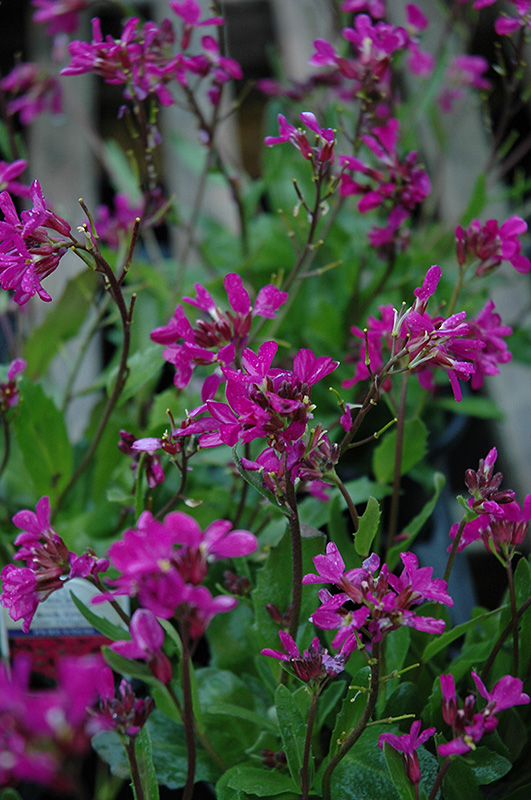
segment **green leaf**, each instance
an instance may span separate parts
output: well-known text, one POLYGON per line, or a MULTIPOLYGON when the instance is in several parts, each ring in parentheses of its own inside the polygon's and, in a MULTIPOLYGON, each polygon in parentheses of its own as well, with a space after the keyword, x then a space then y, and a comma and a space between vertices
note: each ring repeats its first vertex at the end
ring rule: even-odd
POLYGON ((222 715, 246 720, 252 722, 260 728, 264 728, 278 734, 278 726, 263 715, 243 707, 228 703, 218 703, 208 708, 208 713, 215 715, 222 715))
POLYGON ((72 592, 69 593, 73 601, 76 606, 85 619, 97 630, 109 639, 113 641, 125 640, 131 638, 127 629, 113 623, 97 615, 93 612, 72 592))
POLYGON ((493 782, 505 776, 510 770, 512 766, 511 762, 503 756, 485 746, 480 746, 466 755, 466 762, 472 771, 479 785, 485 785, 493 782))
POLYGON ((143 680, 144 682, 157 685, 160 682, 154 677, 145 663, 125 658, 112 650, 108 647, 102 646, 102 654, 107 664, 116 672, 122 675, 143 680))
POLYGON ((383 747, 384 755, 391 779, 398 793, 401 800, 416 800, 415 790, 413 785, 406 773, 402 754, 396 750, 387 743, 383 747))
POLYGON ((0 800, 23 800, 22 796, 13 788, 8 788, 1 791, 0 800))
POLYGON ((342 743, 353 729, 361 717, 366 706, 368 697, 367 690, 369 686, 370 674, 370 667, 364 665, 354 676, 352 682, 342 703, 341 709, 337 717, 331 740, 330 749, 331 757, 337 753, 342 743))
POLYGON ((365 557, 369 555, 372 543, 378 531, 381 512, 379 503, 375 498, 371 496, 368 501, 365 511, 359 519, 359 526, 354 538, 354 542, 356 551, 359 555, 365 557))
POLYGON ((404 532, 408 536, 401 542, 391 547, 387 559, 387 563, 391 571, 393 571, 399 560, 400 553, 408 550, 426 522, 432 516, 441 491, 444 486, 446 481, 445 476, 441 473, 437 472, 433 474, 434 490, 434 494, 427 502, 419 514, 414 517, 405 527, 404 532))
POLYGON ((147 726, 144 726, 138 735, 135 741, 135 754, 141 783, 145 800, 159 800, 159 787, 154 765, 153 760, 151 740, 149 734, 147 726))
POLYGON ((451 629, 433 639, 425 648, 422 655, 422 662, 426 663, 437 654, 447 647, 451 643, 472 629, 484 620, 499 613, 500 609, 497 608, 492 611, 486 612, 451 629))
POLYGON ((442 797, 446 800, 463 800, 463 788, 466 787, 466 800, 484 800, 484 796, 479 787, 478 783, 472 770, 466 762, 465 758, 459 757, 452 760, 443 780, 442 791, 442 797))
POLYGON ((454 414, 458 414, 483 419, 493 419, 500 420, 504 419, 504 414, 498 407, 494 401, 487 397, 477 396, 464 397, 458 404, 453 398, 440 398, 434 401, 434 407, 446 410, 454 414))
POLYGON ((384 755, 378 747, 378 738, 382 731, 381 726, 374 726, 366 730, 348 754, 338 765, 332 776, 332 800, 388 800, 398 800, 398 794, 390 779, 384 755))
POLYGON ((45 395, 41 387, 23 378, 20 385, 21 399, 18 413, 13 419, 12 425, 15 431, 17 442, 22 452, 24 465, 32 480, 36 494, 40 496, 48 495, 53 509, 54 500, 66 486, 72 474, 73 466, 73 455, 67 432, 63 414, 57 408, 51 399, 45 395))
MULTIPOLYGON (((188 762, 184 726, 173 722, 156 709, 149 717, 147 724, 152 744, 153 761, 159 783, 171 789, 178 789, 185 785, 187 773, 188 762)), ((198 743, 195 780, 213 782, 219 777, 220 770, 212 761, 203 748, 198 743)))
POLYGON ((58 354, 67 342, 77 334, 86 318, 88 310, 93 301, 94 295, 98 282, 98 278, 95 273, 87 269, 68 282, 59 300, 54 303, 43 323, 33 330, 25 345, 24 354, 27 364, 25 375, 33 380, 42 376, 46 371, 54 356, 58 354))
POLYGON ((303 755, 306 732, 306 727, 296 703, 292 695, 285 685, 278 685, 275 697, 275 702, 283 746, 291 776, 296 786, 300 789, 300 773, 303 761, 303 755))
MULTIPOLYGON (((226 788, 253 796, 266 798, 276 796, 286 792, 296 792, 297 788, 289 776, 274 770, 261 768, 245 764, 239 764, 230 769, 224 776, 223 784, 226 788)), ((216 790, 218 796, 224 797, 218 794, 219 781, 216 790)), ((231 799, 235 796, 230 794, 231 799)))
MULTIPOLYGON (((136 395, 150 380, 154 380, 159 375, 162 365, 160 359, 160 346, 154 345, 142 351, 136 352, 129 358, 128 362, 129 372, 125 386, 121 394, 118 403, 118 407, 124 404, 127 400, 136 395)), ((111 394, 119 367, 115 367, 109 374, 107 380, 107 392, 111 394)))
MULTIPOLYGON (((428 431, 424 423, 419 418, 405 421, 403 434, 404 444, 402 452, 401 475, 405 474, 423 458, 426 452, 428 431)), ((381 483, 389 483, 393 479, 397 433, 396 428, 385 435, 381 443, 376 448, 373 455, 373 469, 376 479, 381 483)))
POLYGON ((129 778, 129 766, 124 745, 116 731, 102 731, 92 736, 91 743, 93 748, 101 759, 108 765, 112 774, 120 778, 125 779, 129 778))

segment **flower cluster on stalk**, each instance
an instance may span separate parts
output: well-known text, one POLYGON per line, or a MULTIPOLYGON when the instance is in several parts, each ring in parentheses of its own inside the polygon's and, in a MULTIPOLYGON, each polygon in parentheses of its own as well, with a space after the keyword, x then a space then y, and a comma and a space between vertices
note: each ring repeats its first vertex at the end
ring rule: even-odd
POLYGON ((35 180, 30 187, 29 194, 32 204, 32 209, 22 211, 19 217, 9 192, 5 191, 0 194, 0 209, 5 217, 0 222, 0 287, 5 290, 14 290, 14 301, 21 306, 37 293, 43 301, 51 301, 51 297, 43 288, 41 282, 54 271, 70 246, 75 243, 70 232, 70 225, 49 208, 43 195, 39 182, 35 180))
POLYGON ((311 573, 303 576, 303 585, 324 583, 333 585, 339 592, 332 594, 327 588, 319 591, 320 606, 312 615, 311 620, 316 627, 326 630, 338 630, 332 643, 334 647, 340 647, 349 641, 355 647, 360 638, 360 632, 365 632, 373 643, 380 641, 385 634, 402 626, 412 627, 430 633, 441 633, 446 626, 443 620, 417 614, 414 608, 426 600, 451 606, 454 602, 447 592, 447 583, 441 579, 432 579, 432 567, 419 567, 417 557, 412 553, 402 553, 403 572, 397 577, 389 571, 387 564, 380 566, 380 558, 374 553, 362 563, 362 567, 345 571, 345 563, 336 545, 330 541, 326 548, 326 554, 317 556, 313 559, 318 575, 311 573))
MULTIPOLYGON (((157 617, 168 620, 175 617, 188 626, 191 637, 195 639, 202 636, 214 615, 232 610, 237 604, 237 599, 227 595, 213 596, 203 582, 207 575, 209 563, 224 558, 233 558, 251 554, 257 549, 257 539, 247 530, 232 530, 232 524, 225 520, 218 520, 210 524, 204 532, 192 517, 182 512, 171 512, 160 523, 148 510, 139 517, 136 528, 126 530, 120 540, 110 546, 108 553, 111 564, 119 573, 117 578, 107 581, 115 590, 96 597, 92 602, 101 602, 123 595, 138 599, 140 606, 157 617)), ((154 619, 145 615, 137 620, 143 624, 142 630, 149 629, 152 644, 148 647, 136 635, 133 641, 138 650, 155 653, 158 633, 152 631, 154 619)))
POLYGON ((217 365, 234 366, 246 344, 255 317, 270 319, 276 317, 276 311, 286 302, 288 295, 273 285, 267 285, 260 289, 253 304, 240 276, 235 273, 228 273, 223 282, 231 310, 222 310, 216 303, 209 292, 200 284, 195 283, 196 297, 182 297, 183 301, 197 308, 206 314, 192 325, 185 314, 183 306, 179 304, 167 325, 157 328, 151 332, 151 340, 165 346, 163 358, 175 367, 174 383, 179 388, 186 388, 196 367, 202 365, 217 365))
POLYGON ((43 497, 38 501, 35 512, 24 509, 13 516, 13 524, 23 531, 15 538, 15 546, 19 548, 14 557, 14 561, 25 561, 26 565, 22 567, 9 564, 4 567, 0 575, 3 585, 0 602, 8 611, 13 620, 23 620, 22 631, 28 632, 39 603, 46 599, 55 591, 61 589, 69 578, 95 576, 107 570, 109 563, 106 558, 98 558, 92 549, 88 549, 80 556, 68 550, 62 538, 57 534, 50 521, 50 505, 48 497, 43 497))
POLYGON ((90 736, 99 728, 87 709, 95 706, 99 695, 100 676, 104 666, 102 658, 93 656, 65 658, 59 661, 57 683, 53 689, 30 689, 31 660, 19 655, 10 671, 3 662, 0 666, 0 786, 9 786, 16 782, 23 781, 49 786, 58 797, 74 788, 64 768, 69 758, 80 758, 90 749, 90 736))
POLYGON ((361 380, 379 376, 383 390, 387 391, 391 384, 389 375, 406 369, 415 373, 422 386, 430 391, 434 389, 433 371, 440 368, 446 370, 456 401, 461 400, 462 394, 459 382, 473 378, 473 389, 481 386, 484 375, 496 374, 498 370, 497 364, 507 362, 511 357, 503 338, 511 333, 511 329, 502 325, 499 317, 494 311, 494 304, 490 301, 476 319, 465 322, 466 312, 462 311, 451 315, 447 318, 440 316, 431 317, 427 311, 428 300, 435 292, 441 277, 441 269, 436 265, 428 270, 422 286, 414 290, 416 299, 413 305, 406 310, 397 311, 390 305, 380 307, 381 318, 369 317, 366 332, 354 326, 350 331, 362 341, 354 376, 342 384, 347 389, 361 380))
POLYGON ((489 693, 479 675, 472 670, 472 676, 478 692, 487 702, 480 711, 477 707, 477 698, 472 694, 467 696, 461 707, 459 707, 456 694, 454 677, 450 674, 440 676, 442 695, 442 712, 444 720, 452 729, 452 738, 448 743, 439 745, 437 749, 440 756, 462 755, 474 750, 485 734, 493 732, 498 724, 497 714, 503 710, 530 702, 530 697, 522 691, 523 685, 520 679, 507 675, 499 680, 489 693))

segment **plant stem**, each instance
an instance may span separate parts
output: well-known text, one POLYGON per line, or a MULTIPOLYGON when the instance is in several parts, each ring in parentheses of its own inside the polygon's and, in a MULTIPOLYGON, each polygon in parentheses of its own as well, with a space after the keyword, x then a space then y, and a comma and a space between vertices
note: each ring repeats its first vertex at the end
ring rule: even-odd
POLYGON ((292 604, 289 627, 289 634, 295 641, 297 635, 301 608, 302 592, 302 545, 300 524, 294 486, 286 469, 286 497, 288 506, 290 513, 289 522, 289 526, 291 538, 292 560, 292 604))
POLYGON ((136 800, 144 800, 144 793, 137 762, 135 750, 135 739, 130 737, 125 745, 134 792, 136 800))
MULTIPOLYGON (((219 755, 206 735, 199 728, 194 716, 194 726, 195 732, 201 744, 210 757, 218 766, 223 772, 227 770, 227 766, 223 760, 219 755)), ((184 719, 184 711, 170 682, 165 685, 171 698, 175 705, 178 712, 182 719, 184 719)))
POLYGON ((511 560, 508 558, 505 565, 507 577, 510 602, 512 623, 513 641, 513 649, 512 672, 513 676, 518 676, 519 666, 519 641, 518 620, 516 604, 516 599, 513 573, 511 560))
POLYGON ((329 473, 327 477, 336 485, 346 502, 354 528, 354 532, 357 532, 359 525, 359 516, 355 505, 348 491, 335 471, 331 474, 329 473))
POLYGON ((129 369, 127 364, 132 336, 130 331, 134 306, 136 299, 136 294, 132 295, 130 305, 127 309, 120 285, 111 267, 98 251, 94 251, 93 255, 98 269, 105 276, 109 292, 119 311, 121 319, 123 334, 122 350, 116 378, 112 392, 105 407, 96 432, 84 457, 67 485, 56 502, 55 514, 91 461, 101 439, 111 414, 116 405, 127 380, 129 369))
POLYGON ((411 373, 409 371, 403 374, 402 379, 400 399, 400 405, 398 415, 394 469, 393 486, 387 542, 387 552, 388 554, 397 534, 398 524, 398 518, 400 502, 400 494, 402 459, 404 436, 405 415, 408 380, 411 373))
POLYGON ((323 800, 331 800, 331 781, 332 775, 337 766, 358 740, 369 722, 376 705, 378 699, 380 666, 379 661, 379 653, 380 643, 373 643, 371 663, 371 681, 369 689, 369 694, 366 706, 360 719, 355 727, 347 737, 336 754, 330 760, 323 774, 322 783, 322 796, 323 800))
POLYGON ((10 453, 10 437, 9 426, 5 415, 1 413, 1 419, 4 442, 4 453, 0 467, 0 475, 2 474, 8 462, 10 453))
POLYGON ((445 759, 439 770, 434 783, 431 790, 428 800, 435 800, 436 797, 443 780, 445 774, 451 762, 451 758, 450 756, 445 759))
POLYGON ((194 729, 194 721, 190 672, 190 653, 189 628, 187 623, 181 622, 182 658, 182 679, 183 701, 183 720, 185 733, 187 752, 187 762, 188 760, 186 783, 183 792, 182 800, 191 800, 195 783, 196 751, 194 729))
POLYGON ((444 575, 444 579, 446 582, 448 584, 453 567, 457 554, 458 550, 458 546, 466 524, 466 519, 464 515, 460 523, 455 538, 454 538, 452 546, 448 559, 444 575))
POLYGON ((304 747, 303 760, 300 773, 301 781, 301 800, 308 800, 308 796, 310 788, 309 775, 309 766, 311 750, 311 743, 313 730, 316 714, 318 700, 319 696, 316 691, 312 695, 307 724, 306 734, 304 747))
POLYGON ((485 664, 481 673, 481 679, 485 681, 498 653, 503 645, 508 635, 513 631, 515 620, 517 621, 531 606, 531 597, 529 597, 517 611, 514 617, 500 634, 485 664))

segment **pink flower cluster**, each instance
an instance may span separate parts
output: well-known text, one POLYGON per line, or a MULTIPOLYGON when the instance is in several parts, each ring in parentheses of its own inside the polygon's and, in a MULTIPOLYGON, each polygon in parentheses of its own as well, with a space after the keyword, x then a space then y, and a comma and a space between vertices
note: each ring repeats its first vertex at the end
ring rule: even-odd
MULTIPOLYGON (((137 598, 142 608, 163 619, 177 618, 188 625, 192 638, 200 637, 216 614, 232 610, 237 604, 237 599, 226 595, 214 597, 202 583, 206 577, 209 563, 224 558, 233 558, 251 554, 257 549, 257 541, 253 534, 244 530, 231 530, 232 524, 225 520, 218 520, 210 524, 203 533, 194 518, 182 512, 174 512, 167 515, 162 523, 155 519, 148 510, 139 517, 136 528, 125 531, 122 538, 111 546, 108 552, 111 564, 120 574, 108 583, 116 587, 114 591, 95 598, 92 602, 100 602, 124 595, 137 598)), ((153 655, 160 651, 158 633, 153 630, 153 616, 145 615, 136 618, 132 631, 135 650, 152 655, 144 660, 153 661, 153 655)), ((165 670, 164 665, 156 664, 156 670, 165 670)), ((121 646, 116 644, 112 646, 119 651, 121 646)))
POLYGON ((347 661, 354 649, 352 642, 345 643, 337 655, 331 656, 327 649, 323 648, 316 636, 312 641, 309 650, 305 650, 301 653, 292 637, 284 631, 280 631, 279 636, 285 652, 275 650, 268 648, 262 649, 261 654, 275 658, 289 665, 297 677, 305 683, 313 683, 320 685, 328 677, 333 677, 342 672, 347 661))
POLYGON ((300 151, 304 158, 319 166, 328 162, 332 165, 334 158, 335 132, 330 128, 325 129, 320 127, 314 114, 310 112, 301 112, 300 119, 314 135, 314 143, 310 144, 307 134, 300 129, 290 125, 282 114, 278 114, 279 133, 277 137, 269 136, 265 138, 264 142, 267 146, 271 146, 289 141, 300 151))
POLYGON ((4 382, 0 381, 0 415, 5 415, 9 409, 18 405, 19 399, 18 381, 19 377, 26 368, 26 363, 24 359, 18 358, 12 361, 9 366, 7 372, 7 381, 4 382))
POLYGON ((5 290, 14 290, 14 300, 21 306, 37 293, 42 300, 50 301, 52 297, 42 288, 41 281, 54 271, 69 247, 75 242, 70 232, 70 225, 47 206, 39 182, 35 180, 32 184, 29 193, 33 205, 31 209, 23 211, 19 217, 9 192, 5 191, 0 194, 0 208, 4 215, 4 219, 0 221, 0 287, 5 290))
POLYGON ((447 371, 455 398, 459 401, 462 395, 459 380, 466 381, 474 375, 474 387, 481 386, 482 376, 498 373, 497 363, 503 363, 511 359, 502 338, 512 330, 500 325, 499 316, 494 313, 494 305, 490 302, 478 317, 470 323, 465 322, 466 312, 459 312, 446 319, 442 317, 430 317, 426 310, 429 298, 434 294, 441 276, 441 268, 436 265, 428 270, 422 286, 414 290, 416 301, 407 311, 397 312, 389 305, 380 308, 382 318, 369 317, 366 333, 355 326, 351 332, 362 341, 354 377, 344 382, 343 386, 347 388, 362 380, 380 374, 384 377, 382 388, 387 391, 390 386, 389 373, 408 369, 416 373, 422 386, 427 389, 433 389, 432 371, 438 367, 447 371), (384 356, 384 343, 389 353, 384 356))
POLYGON ((186 388, 196 367, 200 365, 220 365, 233 366, 246 344, 253 320, 256 316, 268 319, 274 318, 279 307, 286 302, 288 295, 272 285, 267 285, 260 290, 253 305, 240 277, 235 273, 228 273, 223 281, 231 311, 224 311, 220 309, 208 291, 200 284, 195 284, 196 298, 184 297, 185 302, 203 311, 208 318, 196 320, 195 327, 188 320, 181 305, 177 306, 173 316, 166 325, 151 331, 151 340, 166 346, 162 356, 175 367, 174 383, 179 388, 186 388))
POLYGON ((476 259, 480 262, 476 267, 476 275, 481 277, 500 265, 504 261, 508 261, 520 273, 528 273, 531 269, 531 261, 521 254, 522 245, 519 238, 527 231, 528 225, 521 217, 514 215, 500 225, 494 218, 482 225, 479 220, 474 219, 465 230, 461 225, 457 227, 455 232, 457 257, 460 265, 465 265, 470 258, 476 259))
POLYGON ((87 9, 93 4, 94 0, 32 0, 32 5, 35 9, 33 16, 33 21, 38 24, 43 24, 47 25, 46 33, 51 36, 61 33, 65 33, 70 34, 75 32, 79 25, 81 12, 87 9))
POLYGON ((443 720, 452 728, 453 739, 449 742, 438 746, 438 755, 445 756, 462 755, 474 749, 484 735, 494 731, 498 723, 497 714, 503 710, 530 702, 530 697, 522 691, 523 685, 520 679, 508 675, 500 679, 489 693, 479 675, 472 670, 472 676, 478 692, 487 702, 486 706, 480 711, 476 709, 476 697, 472 694, 467 696, 461 708, 458 707, 454 678, 451 674, 441 675, 442 703, 443 720))
POLYGON ((13 560, 25 561, 27 566, 21 567, 9 564, 4 567, 0 575, 3 585, 0 602, 8 611, 13 620, 23 619, 22 630, 27 633, 39 604, 55 591, 64 587, 66 580, 77 577, 87 578, 107 569, 109 563, 107 559, 97 557, 93 551, 88 549, 80 556, 70 551, 50 523, 50 505, 48 496, 38 500, 35 513, 29 510, 22 510, 13 517, 13 524, 23 531, 15 538, 15 546, 19 548, 13 560))
POLYGON ((345 563, 335 543, 328 543, 325 554, 314 557, 314 564, 318 574, 308 574, 303 577, 304 585, 324 583, 332 584, 340 591, 332 595, 328 589, 319 590, 320 607, 312 614, 311 621, 319 628, 327 630, 338 629, 332 644, 336 648, 350 642, 354 648, 360 637, 360 631, 365 632, 373 642, 380 641, 386 633, 401 626, 406 626, 430 633, 442 633, 445 627, 444 620, 416 614, 414 608, 426 600, 453 606, 453 601, 447 592, 447 585, 444 580, 432 578, 433 569, 429 567, 419 568, 416 556, 412 553, 401 553, 403 570, 399 578, 391 573, 385 563, 376 576, 380 564, 380 558, 374 553, 362 563, 362 567, 345 571, 345 563), (355 610, 350 607, 351 603, 355 605, 355 610))
POLYGON ((94 705, 98 699, 100 674, 104 666, 101 657, 64 658, 59 662, 57 687, 38 691, 29 688, 31 662, 21 655, 13 665, 11 672, 4 663, 0 664, 0 764, 0 786, 8 786, 20 781, 26 781, 51 787, 58 797, 72 790, 71 780, 61 768, 67 759, 78 758, 90 749, 90 736, 95 732, 93 719, 87 709, 94 705))
POLYGON ((416 151, 409 153, 404 161, 400 161, 397 150, 400 125, 397 119, 390 119, 385 125, 374 127, 369 135, 362 135, 362 140, 379 162, 379 167, 373 167, 358 158, 350 156, 340 156, 339 161, 343 168, 340 187, 340 196, 362 195, 357 207, 361 214, 376 208, 386 209, 388 214, 387 223, 384 227, 374 227, 369 235, 370 243, 377 248, 384 248, 395 240, 398 229, 416 207, 427 197, 431 190, 431 183, 425 170, 419 165, 416 151), (360 173, 364 179, 362 183, 351 176, 355 173, 360 173))
MULTIPOLYGON (((124 86, 124 98, 131 101, 140 102, 150 96, 155 97, 162 106, 172 106, 176 101, 170 89, 173 82, 188 87, 188 74, 211 80, 208 96, 213 104, 218 104, 222 85, 231 79, 243 77, 238 63, 223 55, 216 40, 209 35, 201 38, 202 53, 195 55, 172 52, 176 37, 172 21, 166 17, 160 24, 150 21, 141 26, 139 18, 130 18, 125 25, 119 40, 109 35, 103 36, 99 17, 92 21, 92 39, 90 43, 74 41, 68 45, 72 63, 61 71, 63 75, 77 75, 91 72, 101 77, 108 83, 124 86)), ((182 50, 188 49, 192 30, 206 25, 221 25, 224 19, 216 17, 201 21, 201 5, 195 0, 174 1, 169 4, 172 9, 185 23, 181 43, 182 50)))
POLYGON ((58 79, 40 66, 31 62, 23 62, 15 66, 0 82, 0 88, 7 94, 7 112, 11 115, 19 114, 20 122, 24 125, 30 125, 36 116, 44 112, 49 112, 55 115, 62 113, 62 106, 61 91, 58 79))
MULTIPOLYGON (((506 559, 510 560, 525 538, 531 519, 531 495, 526 496, 522 508, 515 499, 514 491, 500 489, 503 476, 499 473, 494 474, 494 466, 497 456, 496 448, 492 448, 485 459, 480 459, 478 471, 466 470, 465 482, 471 496, 468 503, 469 507, 477 516, 464 525, 458 544, 458 552, 474 541, 481 539, 489 552, 499 553, 506 559)), ((454 523, 449 534, 452 541, 457 536, 459 525, 454 523)))

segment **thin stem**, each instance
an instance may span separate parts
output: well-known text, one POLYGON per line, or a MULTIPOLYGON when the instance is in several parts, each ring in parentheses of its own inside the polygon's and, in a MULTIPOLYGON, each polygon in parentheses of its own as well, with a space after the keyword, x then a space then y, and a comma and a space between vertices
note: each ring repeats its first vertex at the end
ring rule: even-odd
POLYGON ((446 772, 450 765, 451 761, 451 757, 450 756, 445 759, 439 770, 431 790, 428 800, 435 800, 435 799, 440 788, 444 777, 446 772))
MULTIPOLYGON (((195 732, 201 744, 212 760, 223 771, 227 771, 227 766, 221 757, 214 748, 207 736, 200 729, 194 716, 194 726, 195 732)), ((182 720, 184 712, 171 683, 164 684, 165 685, 171 698, 174 703, 182 720)))
POLYGON ((295 640, 297 635, 300 617, 302 594, 302 545, 300 524, 294 487, 287 473, 286 480, 286 497, 288 506, 290 513, 289 522, 289 526, 291 538, 292 558, 292 604, 289 627, 289 635, 295 640))
POLYGON ((182 654, 182 666, 183 715, 187 752, 187 775, 182 800, 191 800, 193 793, 195 779, 196 757, 196 749, 194 731, 194 721, 190 672, 190 653, 189 628, 187 623, 181 622, 181 628, 182 654))
POLYGON ((125 745, 129 766, 130 773, 133 785, 136 800, 144 800, 144 792, 137 762, 135 750, 135 739, 130 737, 125 745))
POLYGON ((108 289, 113 300, 117 305, 121 318, 123 334, 122 350, 116 378, 112 391, 104 410, 97 429, 87 452, 75 471, 71 479, 59 497, 56 503, 55 512, 59 509, 67 496, 90 463, 102 437, 110 416, 116 405, 124 387, 129 373, 128 362, 131 340, 131 325, 134 306, 136 299, 136 294, 132 295, 130 305, 127 309, 120 285, 111 267, 98 251, 94 251, 93 255, 98 269, 105 277, 108 289))
POLYGON ((333 482, 339 490, 346 502, 354 528, 354 532, 357 532, 359 525, 359 516, 355 505, 347 489, 335 471, 332 474, 328 472, 327 478, 333 482))
POLYGON ((400 502, 400 491, 401 479, 402 457, 404 437, 405 416, 407 393, 408 380, 411 373, 409 371, 403 374, 402 379, 399 410, 398 415, 394 469, 393 486, 387 542, 387 552, 388 554, 396 536, 398 527, 398 518, 400 502))
POLYGON ((373 643, 371 663, 371 681, 369 689, 369 693, 366 706, 356 726, 347 737, 336 754, 330 760, 323 774, 322 783, 322 796, 323 800, 331 800, 331 779, 334 771, 340 762, 355 744, 367 726, 373 713, 377 703, 379 687, 379 673, 380 669, 379 660, 379 651, 380 643, 373 643))
POLYGON ((516 676, 518 675, 519 667, 519 639, 518 622, 514 581, 512 566, 512 561, 508 558, 505 565, 507 577, 510 602, 512 623, 513 641, 512 675, 516 676))
POLYGON ((464 515, 461 521, 460 521, 458 529, 456 533, 448 559, 444 575, 444 580, 448 584, 455 560, 457 555, 459 543, 463 533, 466 522, 466 518, 464 515))
POLYGON ((316 691, 312 696, 308 717, 302 764, 300 772, 301 782, 301 800, 308 800, 310 786, 309 777, 309 768, 311 749, 311 743, 314 724, 316 716, 317 705, 319 696, 316 691))
POLYGON ((0 467, 0 475, 2 474, 7 465, 9 459, 10 453, 10 438, 9 425, 7 421, 6 416, 2 413, 0 413, 1 417, 2 428, 4 441, 4 453, 0 467))
POLYGON ((515 622, 531 607, 531 597, 529 597, 518 610, 513 618, 500 634, 485 664, 481 673, 481 679, 485 681, 496 658, 509 634, 513 631, 515 622))
POLYGON ((460 292, 463 287, 463 283, 465 271, 465 267, 459 264, 459 274, 456 282, 453 289, 452 295, 446 310, 447 316, 451 316, 454 312, 460 292))

